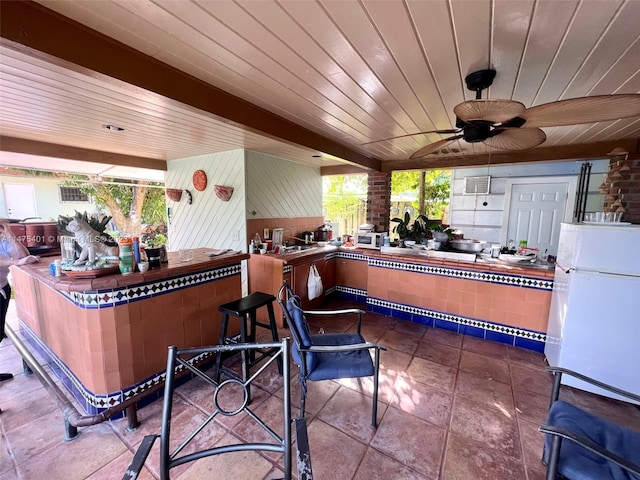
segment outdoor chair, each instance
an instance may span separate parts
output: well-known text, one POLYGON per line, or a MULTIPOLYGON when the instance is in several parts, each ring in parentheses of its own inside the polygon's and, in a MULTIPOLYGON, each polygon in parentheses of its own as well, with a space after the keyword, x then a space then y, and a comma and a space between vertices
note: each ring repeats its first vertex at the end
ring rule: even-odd
POLYGON ((547 370, 554 373, 554 382, 547 422, 539 427, 540 431, 546 434, 545 438, 543 462, 547 465, 546 480, 554 480, 558 477, 573 480, 603 480, 640 480, 640 433, 611 422, 559 399, 562 374, 571 376, 634 401, 640 404, 640 396, 621 390, 567 369, 548 366, 547 370))
MULTIPOLYGON (((296 463, 298 472, 297 478, 301 480, 312 480, 312 474, 305 418, 292 420, 290 396, 290 378, 288 357, 290 348, 289 339, 287 338, 278 343, 219 345, 209 347, 180 349, 174 346, 169 346, 163 404, 161 433, 145 436, 123 476, 123 480, 133 480, 137 478, 149 454, 156 439, 160 438, 160 448, 159 471, 161 480, 168 480, 172 468, 215 455, 244 451, 267 452, 275 452, 283 455, 284 480, 292 480, 292 423, 295 424, 296 463), (179 439, 172 437, 172 411, 175 391, 178 385, 177 378, 181 372, 190 373, 206 382, 211 389, 211 411, 206 413, 206 418, 191 434, 179 439), (282 360, 283 369, 282 432, 276 434, 277 427, 267 425, 249 406, 249 386, 270 364, 282 360), (270 443, 241 443, 217 446, 209 445, 204 450, 192 451, 197 446, 203 442, 198 436, 214 418, 221 416, 230 417, 244 413, 253 420, 257 429, 267 434, 274 441, 270 443), (245 381, 233 377, 217 384, 212 369, 206 372, 193 360, 214 359, 218 352, 235 353, 239 351, 264 348, 275 349, 275 353, 264 363, 245 381), (179 445, 171 452, 170 445, 179 445)), ((220 472, 220 476, 211 478, 226 478, 224 472, 220 472)), ((229 462, 236 461, 233 456, 229 456, 229 462)))
POLYGON ((278 292, 278 300, 293 338, 292 355, 294 361, 299 368, 299 379, 301 386, 300 416, 304 418, 307 389, 307 381, 335 380, 345 378, 373 377, 373 388, 372 427, 377 429, 377 409, 380 351, 387 348, 377 344, 366 342, 361 333, 361 315, 366 312, 356 309, 303 311, 301 307, 300 297, 295 295, 286 280, 278 292), (311 335, 305 314, 334 316, 346 314, 357 314, 356 333, 331 333, 311 335), (371 357, 370 350, 374 350, 374 361, 371 357))

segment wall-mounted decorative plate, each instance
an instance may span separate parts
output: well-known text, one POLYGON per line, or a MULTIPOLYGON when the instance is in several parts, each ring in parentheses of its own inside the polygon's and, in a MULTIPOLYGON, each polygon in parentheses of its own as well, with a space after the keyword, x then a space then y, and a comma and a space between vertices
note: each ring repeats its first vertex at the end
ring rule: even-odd
POLYGON ((207 185, 207 178, 206 173, 202 170, 196 170, 193 175, 193 184, 196 190, 200 191, 204 191, 207 185))

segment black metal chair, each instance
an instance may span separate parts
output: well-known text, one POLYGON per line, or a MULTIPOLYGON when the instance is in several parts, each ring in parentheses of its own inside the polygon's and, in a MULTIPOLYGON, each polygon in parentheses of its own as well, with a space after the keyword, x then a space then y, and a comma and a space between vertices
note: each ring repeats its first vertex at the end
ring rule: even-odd
POLYGON ((214 455, 243 451, 271 452, 284 454, 284 480, 292 479, 292 423, 295 424, 296 439, 298 480, 312 480, 312 474, 305 418, 292 420, 291 411, 289 361, 282 361, 284 386, 283 391, 283 433, 277 433, 253 412, 249 407, 249 390, 251 382, 259 376, 272 362, 288 358, 290 346, 288 337, 279 343, 220 345, 209 347, 180 349, 174 346, 169 346, 164 394, 161 433, 145 436, 124 475, 122 480, 133 480, 137 478, 147 458, 156 439, 160 438, 160 480, 169 480, 171 468, 214 455), (179 445, 172 453, 169 446, 177 441, 171 437, 172 411, 177 374, 186 369, 206 382, 212 389, 212 410, 200 426, 184 439, 179 439, 179 445), (256 426, 264 430, 273 439, 273 443, 244 443, 216 446, 186 454, 179 455, 217 415, 234 416, 244 412, 255 421, 256 426), (235 353, 252 349, 274 349, 275 353, 264 363, 245 381, 233 378, 217 383, 212 375, 195 365, 194 359, 213 357, 220 352, 235 353), (229 408, 226 403, 221 407, 219 396, 226 387, 240 387, 243 397, 233 409, 229 408))
POLYGON ((571 480, 640 480, 640 433, 616 424, 564 401, 558 400, 563 373, 639 403, 640 396, 608 385, 570 370, 556 367, 548 367, 547 371, 554 372, 554 383, 547 422, 539 427, 540 431, 546 434, 543 461, 547 466, 546 480, 554 480, 559 477, 571 480))
POLYGON ((377 409, 380 351, 387 348, 377 344, 366 342, 361 333, 361 315, 366 313, 359 309, 327 310, 306 311, 302 310, 299 297, 295 295, 286 280, 278 292, 278 300, 293 338, 292 356, 299 369, 299 379, 301 383, 301 391, 300 416, 304 418, 307 389, 306 380, 316 381, 373 376, 374 384, 373 392, 372 423, 373 428, 377 428, 377 409), (335 316, 345 314, 357 314, 356 333, 332 333, 311 335, 305 314, 335 316), (373 361, 370 354, 371 349, 375 353, 373 361))

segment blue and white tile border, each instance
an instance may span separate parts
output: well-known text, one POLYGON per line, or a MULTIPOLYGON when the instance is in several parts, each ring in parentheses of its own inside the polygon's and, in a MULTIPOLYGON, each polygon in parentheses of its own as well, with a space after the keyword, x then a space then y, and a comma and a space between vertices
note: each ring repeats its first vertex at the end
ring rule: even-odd
POLYGON ((367 297, 366 304, 369 311, 433 327, 473 336, 535 351, 543 352, 546 338, 546 334, 539 332, 525 329, 447 313, 370 297, 367 297))
POLYGON ((156 282, 143 283, 125 287, 92 291, 74 292, 58 291, 78 307, 87 309, 108 308, 168 293, 200 284, 208 283, 241 274, 241 264, 233 264, 200 272, 167 278, 156 282))
MULTIPOLYGON (((53 371, 84 409, 87 414, 94 415, 113 407, 130 398, 147 391, 164 380, 166 376, 166 371, 160 372, 126 389, 105 394, 95 394, 87 389, 62 360, 48 347, 40 339, 27 325, 20 321, 21 332, 38 353, 44 357, 53 371)), ((162 396, 163 392, 159 390, 156 394, 138 402, 139 408, 162 396)), ((191 364, 198 363, 213 356, 209 353, 205 353, 187 360, 191 364)), ((123 411, 108 418, 114 419, 123 417, 123 411)), ((180 366, 176 368, 176 373, 181 372, 186 367, 180 366)))
POLYGON ((553 280, 530 277, 519 275, 509 274, 490 271, 474 270, 470 270, 426 264, 406 262, 395 260, 390 260, 375 258, 370 258, 368 264, 369 266, 414 272, 415 273, 427 274, 494 283, 551 291, 553 287, 553 280))
MULTIPOLYGON (((172 277, 159 281, 106 290, 78 292, 58 292, 78 307, 87 309, 108 308, 127 303, 165 294, 196 285, 208 283, 241 274, 241 267, 239 263, 194 273, 172 277)), ((123 390, 104 394, 95 394, 87 389, 62 360, 47 346, 40 339, 23 321, 19 322, 28 342, 42 355, 47 359, 49 365, 65 386, 82 406, 88 414, 96 414, 114 406, 131 397, 146 391, 164 380, 166 373, 162 371, 142 381, 123 390)), ((162 396, 162 390, 138 402, 138 406, 142 406, 162 396)), ((191 364, 208 358, 209 354, 204 354, 188 360, 191 364)), ((119 414, 110 418, 119 418, 123 414, 119 414)), ((180 367, 176 372, 184 368, 180 367)))
MULTIPOLYGON (((341 297, 365 303, 369 311, 421 324, 511 345, 540 352, 544 351, 546 337, 545 333, 525 329, 447 313, 393 302, 368 296, 367 291, 339 285, 335 289, 341 297)), ((553 280, 530 277, 489 271, 473 270, 394 260, 383 259, 350 252, 339 252, 339 257, 368 262, 369 266, 463 279, 550 291, 553 287, 553 280)))

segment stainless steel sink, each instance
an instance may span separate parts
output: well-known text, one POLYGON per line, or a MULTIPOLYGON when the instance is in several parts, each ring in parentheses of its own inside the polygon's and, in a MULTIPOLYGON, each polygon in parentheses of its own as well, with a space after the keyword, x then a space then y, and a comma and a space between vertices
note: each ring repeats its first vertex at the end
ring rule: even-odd
POLYGON ((304 246, 299 246, 285 247, 284 255, 289 255, 298 253, 314 249, 319 247, 317 247, 312 245, 302 245, 304 246))

